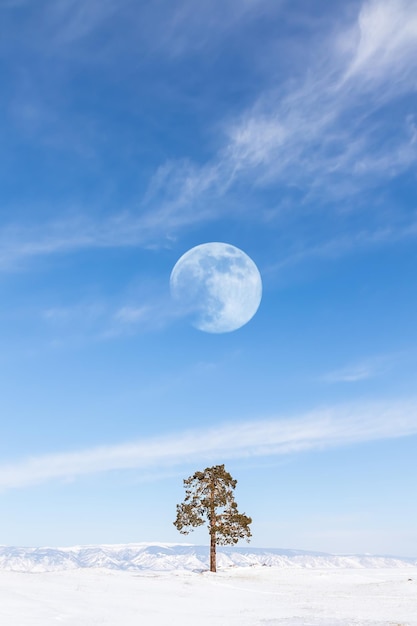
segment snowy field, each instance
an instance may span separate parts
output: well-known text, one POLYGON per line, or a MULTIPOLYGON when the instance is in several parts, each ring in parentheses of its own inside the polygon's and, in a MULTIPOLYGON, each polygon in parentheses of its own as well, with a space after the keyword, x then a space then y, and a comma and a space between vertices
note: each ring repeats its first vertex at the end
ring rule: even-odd
POLYGON ((42 573, 0 572, 0 624, 7 626, 48 626, 58 624, 73 626, 196 626, 239 626, 417 626, 417 572, 413 572, 414 580, 410 581, 410 569, 323 569, 259 567, 224 569, 216 574, 171 571, 167 573, 114 571, 105 569, 87 569, 42 573))
POLYGON ((159 545, 134 544, 129 546, 96 546, 60 549, 0 548, 0 626, 51 626, 56 624, 77 626, 223 626, 417 626, 417 565, 415 561, 390 560, 372 557, 334 557, 294 551, 228 551, 219 557, 226 565, 216 574, 192 568, 202 548, 159 545), (246 566, 230 565, 230 559, 246 560, 246 566), (266 566, 258 563, 268 559, 279 564, 266 566), (122 567, 115 556, 121 554, 124 558, 122 567), (101 565, 105 553, 110 560, 101 565), (141 556, 140 564, 132 555, 141 556))

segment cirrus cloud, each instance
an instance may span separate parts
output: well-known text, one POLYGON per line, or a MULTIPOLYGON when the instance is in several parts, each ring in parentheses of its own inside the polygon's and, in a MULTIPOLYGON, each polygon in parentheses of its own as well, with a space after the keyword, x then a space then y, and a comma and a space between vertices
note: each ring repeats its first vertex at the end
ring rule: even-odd
POLYGON ((104 445, 71 452, 53 453, 0 465, 0 489, 12 489, 29 487, 55 480, 70 480, 87 475, 119 470, 147 471, 157 469, 183 466, 192 463, 217 462, 219 458, 226 460, 294 454, 310 451, 318 451, 377 440, 392 439, 417 435, 417 401, 413 399, 380 403, 322 408, 296 417, 258 420, 218 426, 210 429, 189 431, 114 445, 104 445))

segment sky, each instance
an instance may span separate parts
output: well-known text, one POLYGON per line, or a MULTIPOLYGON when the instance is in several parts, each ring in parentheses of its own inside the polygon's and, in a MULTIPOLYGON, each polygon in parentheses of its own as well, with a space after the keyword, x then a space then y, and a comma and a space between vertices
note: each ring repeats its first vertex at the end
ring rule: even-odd
POLYGON ((236 498, 241 510, 252 517, 252 546, 417 556, 417 504, 415 496, 417 429, 417 190, 417 5, 415 0, 322 1, 290 0, 198 0, 155 0, 0 0, 0 294, 0 379, 2 435, 0 439, 0 543, 10 545, 64 545, 148 541, 207 543, 205 528, 184 538, 174 528, 175 506, 184 498, 183 479, 205 467, 223 463, 237 481, 236 498), (240 248, 254 261, 262 278, 262 303, 251 321, 234 332, 211 333, 198 330, 175 308, 169 289, 170 274, 178 259, 192 247, 209 242, 223 242, 240 248))

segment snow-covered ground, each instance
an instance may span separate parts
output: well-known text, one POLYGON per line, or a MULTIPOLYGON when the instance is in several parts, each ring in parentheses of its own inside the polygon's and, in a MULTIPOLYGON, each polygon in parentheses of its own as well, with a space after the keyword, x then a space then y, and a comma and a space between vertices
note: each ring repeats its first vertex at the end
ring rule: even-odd
MULTIPOLYGON (((15 553, 26 549, 3 548, 3 566, 0 570, 0 624, 6 626, 48 626, 56 624, 71 626, 196 626, 238 626, 417 626, 417 564, 407 560, 395 560, 389 564, 386 559, 370 561, 371 557, 352 557, 347 561, 325 561, 331 557, 291 551, 257 551, 246 549, 236 552, 240 559, 245 552, 247 561, 262 558, 288 557, 281 565, 223 566, 217 574, 183 566, 182 558, 199 552, 200 547, 137 544, 128 546, 95 546, 63 549, 59 552, 65 566, 58 568, 58 558, 53 563, 53 571, 47 571, 46 561, 34 571, 33 567, 24 567, 24 554, 20 552, 19 571, 11 571, 4 558, 4 552, 15 553), (158 567, 156 560, 129 569, 127 556, 138 553, 156 555, 161 549, 163 555, 169 554, 171 569, 158 567), (124 551, 124 567, 98 567, 96 556, 105 550, 108 557, 124 551), (67 567, 65 556, 69 551, 74 555, 85 550, 89 552, 89 564, 67 567)), ((52 549, 43 548, 43 559, 52 549)))

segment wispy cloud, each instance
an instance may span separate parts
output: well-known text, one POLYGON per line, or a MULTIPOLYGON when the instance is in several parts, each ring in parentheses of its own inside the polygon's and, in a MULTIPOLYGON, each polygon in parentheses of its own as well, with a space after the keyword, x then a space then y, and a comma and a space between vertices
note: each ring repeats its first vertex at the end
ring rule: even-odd
POLYGON ((417 33, 417 14, 414 0, 371 0, 363 5, 359 15, 357 28, 355 34, 355 44, 354 53, 345 75, 345 80, 360 76, 365 80, 374 83, 378 80, 397 92, 402 84, 406 84, 414 74, 415 70, 409 62, 415 54, 417 33))
POLYGON ((353 383, 373 378, 381 372, 381 365, 378 363, 370 361, 363 361, 365 362, 350 365, 330 372, 321 377, 321 380, 328 383, 353 383))
MULTIPOLYGON (((195 179, 191 176, 178 197, 155 210, 138 216, 130 212, 124 212, 99 220, 77 217, 57 221, 36 226, 12 225, 0 229, 0 271, 9 271, 24 267, 26 261, 37 257, 41 258, 51 255, 73 253, 86 249, 117 248, 138 246, 145 248, 171 247, 173 234, 191 224, 216 218, 219 214, 210 206, 198 212, 190 206, 187 197, 198 195, 195 179)), ((352 233, 322 241, 313 245, 304 245, 263 270, 266 273, 275 273, 289 266, 314 258, 318 259, 338 258, 359 250, 382 246, 417 237, 417 217, 410 213, 407 223, 389 225, 352 233)), ((202 181, 200 185, 207 186, 207 181, 202 181)), ((158 184, 162 184, 160 178, 158 184)))
MULTIPOLYGON (((90 340, 95 341, 107 340, 144 332, 160 330, 172 321, 179 314, 167 303, 168 295, 164 297, 159 295, 150 294, 146 297, 142 296, 138 297, 139 304, 125 304, 118 306, 102 300, 82 302, 78 304, 63 306, 57 306, 46 308, 40 312, 40 316, 44 323, 48 325, 49 331, 54 338, 53 346, 65 346, 69 342, 90 340)), ((133 298, 130 294, 129 301, 133 298)))
MULTIPOLYGON (((133 44, 141 56, 145 50, 147 56, 160 55, 172 58, 184 56, 215 47, 235 29, 251 22, 263 14, 277 14, 283 2, 279 0, 200 0, 197 12, 193 0, 179 0, 173 3, 168 0, 155 0, 151 3, 143 3, 139 6, 134 0, 91 0, 87 3, 82 0, 62 0, 58 3, 51 0, 46 0, 31 12, 30 26, 32 30, 31 50, 46 57, 54 54, 62 58, 70 56, 81 58, 88 48, 91 57, 86 62, 111 61, 111 56, 118 61, 125 56, 127 48, 131 56, 133 44), (106 39, 100 39, 100 45, 96 45, 98 36, 102 37, 105 32, 106 39), (114 34, 109 26, 117 26, 114 34)), ((12 9, 29 3, 29 0, 1 0, 0 9, 12 9)))
POLYGON ((320 377, 320 381, 328 383, 353 383, 371 379, 383 375, 396 366, 401 361, 408 360, 412 357, 411 353, 404 352, 398 353, 379 355, 363 359, 333 370, 320 377))
POLYGON ((319 450, 377 440, 405 437, 417 434, 417 403, 414 399, 409 401, 389 402, 374 404, 327 408, 289 419, 260 420, 216 427, 208 430, 198 430, 122 444, 103 446, 71 452, 50 454, 26 459, 0 466, 0 489, 10 489, 28 487, 53 480, 67 480, 89 474, 119 470, 135 470, 146 471, 195 463, 209 463, 233 459, 293 454, 311 450, 319 450))
MULTIPOLYGON (((213 199, 222 197, 241 185, 255 187, 279 185, 282 190, 289 186, 304 190, 304 198, 320 194, 320 205, 340 203, 413 167, 417 161, 417 129, 413 110, 395 115, 387 114, 388 107, 394 106, 401 95, 414 93, 416 89, 417 69, 413 60, 417 53, 417 8, 415 3, 399 0, 371 1, 363 5, 355 23, 340 25, 336 34, 332 33, 319 44, 315 42, 315 56, 308 72, 278 87, 273 84, 258 97, 253 106, 223 125, 224 143, 212 160, 200 166, 188 162, 172 163, 159 169, 150 187, 157 198, 162 189, 170 191, 170 198, 164 198, 165 210, 173 221, 176 215, 179 227, 222 216, 222 210, 213 199)), ((245 207, 241 207, 240 218, 244 216, 245 207)), ((385 233, 378 232, 382 240, 385 233)))
POLYGON ((160 0, 152 5, 152 20, 149 20, 149 14, 145 12, 145 23, 148 28, 143 29, 143 36, 151 39, 150 43, 151 49, 176 57, 212 49, 217 46, 221 40, 233 33, 243 25, 257 19, 261 15, 278 13, 283 0, 200 0, 197 12, 193 0, 182 0, 174 4, 160 0), (158 7, 158 20, 154 16, 155 7, 158 7))
POLYGON ((43 15, 47 22, 47 26, 52 36, 50 44, 61 47, 67 44, 71 44, 87 37, 91 34, 98 30, 99 27, 110 20, 118 10, 120 3, 116 0, 90 0, 87 4, 81 0, 62 0, 58 3, 49 3, 47 9, 43 15))
POLYGON ((141 305, 124 305, 114 311, 106 321, 102 331, 98 335, 98 339, 107 339, 116 338, 122 336, 135 334, 142 331, 159 330, 163 329, 179 315, 170 305, 168 295, 165 297, 154 298, 141 305))
POLYGON ((356 252, 397 243, 401 241, 414 240, 417 236, 417 214, 410 213, 406 223, 388 225, 384 227, 376 227, 351 233, 321 241, 311 245, 307 244, 288 254, 278 261, 270 265, 264 269, 263 274, 276 274, 291 266, 310 260, 318 259, 337 259, 356 252))
POLYGON ((0 270, 13 269, 27 259, 55 254, 70 253, 85 249, 136 246, 150 247, 157 242, 160 247, 169 243, 168 235, 180 219, 178 215, 170 215, 166 208, 141 215, 136 215, 130 212, 126 212, 115 214, 103 219, 89 218, 81 215, 43 224, 31 225, 12 224, 0 230, 0 270), (164 231, 167 235, 164 239, 164 231))
POLYGON ((417 8, 415 3, 401 0, 368 1, 361 7, 356 23, 339 25, 339 30, 330 34, 320 43, 314 42, 314 55, 308 73, 278 86, 272 85, 261 94, 250 108, 224 124, 225 141, 215 158, 201 167, 189 167, 187 172, 171 163, 165 183, 169 183, 169 175, 177 186, 177 206, 183 206, 205 194, 214 193, 221 197, 236 185, 262 186, 280 185, 282 191, 289 186, 303 190, 304 197, 320 195, 320 203, 343 201, 409 169, 417 163, 417 142, 416 121, 413 110, 393 115, 387 114, 387 107, 394 106, 401 95, 414 93, 416 89, 417 71, 414 59, 417 54, 417 8))
POLYGON ((123 306, 117 311, 115 315, 115 319, 124 323, 136 323, 141 321, 149 316, 150 312, 149 307, 147 306, 134 307, 130 306, 123 306))
MULTIPOLYGON (((370 0, 363 5, 355 22, 342 24, 319 43, 314 41, 315 51, 312 63, 303 77, 298 75, 286 84, 270 85, 249 108, 223 124, 223 142, 214 157, 199 165, 189 160, 171 161, 158 168, 150 182, 148 191, 136 209, 101 219, 80 217, 32 227, 10 226, 0 233, 0 270, 10 269, 25 259, 95 247, 166 245, 183 230, 225 216, 225 197, 233 190, 250 185, 252 190, 265 185, 278 185, 281 189, 298 188, 304 197, 320 194, 320 206, 336 199, 340 202, 414 167, 417 161, 417 139, 416 120, 412 111, 390 115, 388 111, 401 95, 415 93, 417 81, 417 5, 411 0, 370 0)), ((355 234, 357 240, 390 239, 381 229, 373 235, 355 234)), ((79 2, 74 2, 77 7, 71 28, 76 30, 85 11, 79 2)), ((184 1, 178 23, 190 19, 191 4, 184 1)), ((95 2, 89 10, 88 29, 95 24, 94 12, 101 12, 95 2)), ((250 217, 252 204, 240 205, 239 218, 250 217)), ((259 2, 241 2, 241 10, 246 16, 259 2)), ((108 1, 105 12, 115 10, 115 2, 108 1)), ((236 4, 230 0, 231 16, 235 16, 236 4)), ((68 11, 71 4, 68 0, 61 10, 68 11)), ((352 246, 342 242, 340 249, 352 246)))
POLYGON ((414 120, 408 116, 396 118, 394 123, 381 113, 380 107, 397 99, 400 94, 415 91, 417 69, 413 60, 417 52, 417 8, 415 3, 398 0, 366 2, 360 11, 357 24, 344 29, 335 37, 330 37, 316 54, 317 66, 311 68, 308 77, 281 90, 264 94, 252 109, 246 112, 238 123, 230 126, 230 142, 226 149, 226 155, 235 172, 253 172, 259 184, 288 178, 295 184, 309 180, 321 188, 329 183, 329 179, 345 175, 355 176, 362 187, 364 176, 391 176, 408 167, 416 161, 417 151, 414 120))
POLYGON ((371 365, 366 363, 362 364, 359 364, 355 366, 348 367, 328 373, 321 379, 327 382, 344 382, 351 383, 369 379, 374 377, 378 374, 376 368, 371 365))

